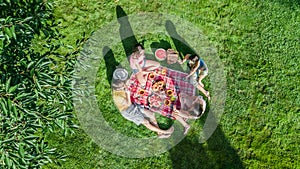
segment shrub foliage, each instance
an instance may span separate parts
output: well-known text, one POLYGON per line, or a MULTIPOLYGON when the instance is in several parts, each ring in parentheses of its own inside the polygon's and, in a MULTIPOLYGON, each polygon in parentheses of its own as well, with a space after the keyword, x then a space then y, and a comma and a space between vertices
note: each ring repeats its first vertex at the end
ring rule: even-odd
POLYGON ((74 124, 74 120, 72 112, 73 107, 71 97, 71 79, 76 55, 79 49, 62 44, 60 40, 63 38, 56 28, 57 25, 52 14, 52 3, 41 0, 17 0, 11 1, 7 0, 1 1, 0 2, 0 108, 0 168, 40 168, 44 163, 60 161, 64 156, 60 155, 44 141, 44 133, 60 129, 66 134, 73 131, 74 124), (32 41, 35 38, 41 38, 45 43, 37 48, 32 41))

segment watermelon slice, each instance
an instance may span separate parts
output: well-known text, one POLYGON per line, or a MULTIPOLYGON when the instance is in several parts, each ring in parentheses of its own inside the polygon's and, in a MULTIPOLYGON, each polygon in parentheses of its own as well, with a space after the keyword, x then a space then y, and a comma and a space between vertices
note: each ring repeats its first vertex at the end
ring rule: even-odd
POLYGON ((160 48, 155 51, 155 56, 157 60, 162 61, 166 59, 166 50, 165 50, 161 48, 160 48))

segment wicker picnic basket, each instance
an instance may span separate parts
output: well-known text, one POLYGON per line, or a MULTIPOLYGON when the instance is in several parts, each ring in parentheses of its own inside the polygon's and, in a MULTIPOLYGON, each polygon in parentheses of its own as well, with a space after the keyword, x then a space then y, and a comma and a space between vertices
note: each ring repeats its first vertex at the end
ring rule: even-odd
POLYGON ((173 64, 177 62, 178 60, 179 55, 178 51, 177 51, 173 49, 168 49, 167 52, 167 63, 169 64, 173 64))

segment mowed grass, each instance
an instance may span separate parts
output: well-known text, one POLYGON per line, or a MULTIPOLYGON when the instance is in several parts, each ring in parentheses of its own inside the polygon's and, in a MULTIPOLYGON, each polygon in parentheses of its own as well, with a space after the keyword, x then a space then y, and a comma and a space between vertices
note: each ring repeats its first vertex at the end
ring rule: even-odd
MULTIPOLYGON (((300 2, 296 0, 269 0, 264 2, 256 0, 252 1, 244 0, 234 2, 230 1, 192 1, 188 2, 176 1, 162 3, 155 0, 142 2, 136 1, 115 1, 109 2, 94 0, 72 0, 60 1, 56 0, 55 5, 55 15, 60 22, 60 31, 66 36, 64 43, 75 45, 76 39, 80 39, 84 31, 88 35, 92 32, 117 19, 115 6, 119 5, 128 15, 143 12, 162 12, 175 15, 191 22, 207 36, 212 45, 216 46, 219 56, 225 66, 227 82, 227 93, 225 110, 219 126, 211 138, 203 144, 199 144, 196 135, 205 119, 201 119, 193 125, 193 129, 184 140, 169 151, 158 156, 140 159, 132 159, 118 156, 110 153, 98 146, 80 129, 73 135, 65 138, 56 133, 47 135, 49 144, 57 148, 60 153, 69 155, 60 165, 50 164, 43 168, 182 168, 299 168, 300 154, 300 124, 299 120, 300 104, 299 90, 300 74, 299 68, 300 62, 300 2)), ((139 137, 156 135, 142 126, 136 126, 122 118, 112 104, 110 93, 110 84, 106 77, 107 68, 101 64, 96 89, 98 96, 98 102, 105 106, 100 107, 101 111, 113 114, 105 116, 112 127, 121 132, 139 137)), ((121 45, 110 47, 116 59, 116 64, 123 61, 119 58, 126 55, 121 45)), ((136 36, 137 40, 141 41, 147 38, 146 45, 154 41, 165 40, 173 45, 169 37, 152 37, 146 36, 136 36)), ((209 85, 208 79, 204 82, 209 85)))

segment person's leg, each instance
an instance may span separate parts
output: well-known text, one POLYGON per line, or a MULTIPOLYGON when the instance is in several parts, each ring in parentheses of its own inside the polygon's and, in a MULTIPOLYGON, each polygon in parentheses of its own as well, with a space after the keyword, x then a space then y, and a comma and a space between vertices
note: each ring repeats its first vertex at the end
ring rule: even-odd
POLYGON ((207 91, 199 84, 195 87, 197 87, 197 89, 201 91, 208 99, 209 100, 210 100, 210 96, 208 91, 207 91))
POLYGON ((202 78, 203 80, 206 76, 202 74, 199 76, 198 82, 200 86, 204 88, 204 84, 202 82, 202 78))
POLYGON ((198 82, 201 86, 202 87, 204 88, 204 83, 203 85, 202 81, 208 74, 208 69, 206 68, 205 70, 201 71, 201 73, 199 77, 198 82))
POLYGON ((206 108, 206 101, 201 97, 202 98, 198 97, 199 98, 199 102, 201 106, 202 104, 202 111, 200 115, 201 115, 205 112, 206 108))
POLYGON ((174 115, 174 116, 176 119, 177 120, 184 126, 184 134, 185 136, 190 128, 190 126, 186 121, 185 122, 183 118, 177 115, 174 115))
POLYGON ((143 119, 145 120, 141 123, 150 130, 158 133, 169 134, 170 134, 174 131, 174 127, 173 126, 170 128, 166 130, 163 130, 155 126, 148 121, 149 120, 143 119))
POLYGON ((149 118, 150 123, 157 127, 158 127, 157 120, 156 120, 154 112, 150 111, 151 110, 144 109, 144 112, 145 116, 149 118))
MULTIPOLYGON (((150 111, 145 109, 144 112, 145 116, 149 118, 150 123, 156 127, 159 128, 154 112, 150 111)), ((161 138, 166 138, 170 137, 172 133, 168 134, 157 132, 158 137, 161 138)))
POLYGON ((175 109, 174 112, 175 114, 183 118, 190 119, 197 119, 198 117, 197 116, 193 116, 188 112, 184 110, 179 110, 175 109))

